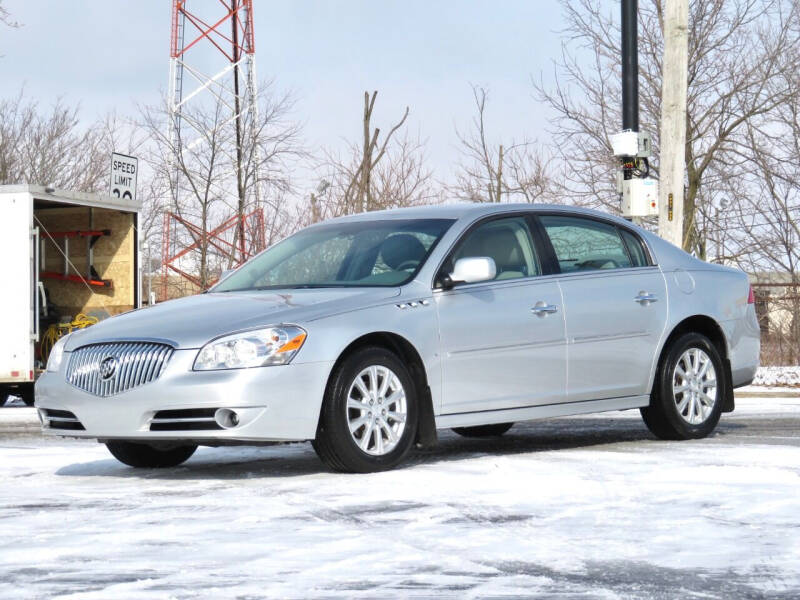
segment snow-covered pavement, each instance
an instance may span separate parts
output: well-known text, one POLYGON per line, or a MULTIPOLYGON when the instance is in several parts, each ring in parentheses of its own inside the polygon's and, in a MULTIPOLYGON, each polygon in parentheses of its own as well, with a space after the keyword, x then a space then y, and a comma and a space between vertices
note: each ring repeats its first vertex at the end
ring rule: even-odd
POLYGON ((655 441, 634 411, 578 418, 564 418, 517 425, 502 440, 474 441, 443 432, 438 448, 414 454, 400 470, 372 475, 344 475, 327 472, 307 444, 252 448, 202 449, 182 467, 157 472, 132 470, 113 460, 104 447, 93 442, 41 438, 32 408, 0 408, 0 598, 303 598, 506 597, 595 598, 800 598, 800 397, 739 397, 736 413, 726 415, 712 439, 679 443, 655 441))

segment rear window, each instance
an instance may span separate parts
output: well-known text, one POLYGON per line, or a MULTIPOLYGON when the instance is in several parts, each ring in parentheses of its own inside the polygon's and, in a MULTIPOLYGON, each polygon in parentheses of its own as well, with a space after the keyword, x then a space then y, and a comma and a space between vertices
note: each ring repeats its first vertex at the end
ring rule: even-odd
POLYGON ((634 266, 624 242, 615 226, 595 220, 569 216, 545 215, 539 218, 552 244, 562 273, 627 268, 634 266))

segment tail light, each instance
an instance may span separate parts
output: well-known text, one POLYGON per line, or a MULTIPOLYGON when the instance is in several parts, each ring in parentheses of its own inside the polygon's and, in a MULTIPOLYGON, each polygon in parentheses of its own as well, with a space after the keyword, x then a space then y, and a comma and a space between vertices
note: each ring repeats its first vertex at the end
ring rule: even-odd
POLYGON ((750 285, 749 290, 747 303, 749 304, 753 304, 755 303, 755 299, 754 292, 752 285, 750 285))

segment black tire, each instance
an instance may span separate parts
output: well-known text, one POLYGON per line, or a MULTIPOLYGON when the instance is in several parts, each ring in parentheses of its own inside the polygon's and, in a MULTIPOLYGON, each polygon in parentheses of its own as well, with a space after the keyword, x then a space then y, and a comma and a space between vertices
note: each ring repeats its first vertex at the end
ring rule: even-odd
POLYGON ((189 459, 197 449, 197 445, 186 445, 162 449, 143 443, 115 440, 117 441, 109 441, 105 444, 112 455, 121 462, 129 466, 137 468, 167 468, 179 465, 189 459))
POLYGON ((461 436, 471 438, 500 437, 510 430, 515 423, 512 422, 508 423, 502 423, 478 426, 453 428, 452 431, 461 436))
POLYGON ((719 351, 707 337, 697 333, 686 333, 674 340, 663 355, 656 374, 649 406, 640 409, 643 420, 650 431, 660 439, 673 440, 699 439, 708 436, 718 424, 721 414, 728 383, 719 351), (711 360, 717 381, 715 402, 709 413, 701 423, 690 424, 679 412, 676 396, 673 392, 673 379, 676 367, 681 356, 691 348, 701 349, 711 360))
POLYGON ((4 406, 8 398, 8 393, 4 391, 0 391, 0 407, 4 406))
POLYGON ((322 406, 316 438, 312 443, 317 454, 324 463, 336 472, 367 473, 391 469, 401 462, 410 450, 416 438, 419 409, 419 392, 407 368, 395 354, 381 347, 367 347, 356 351, 344 359, 332 375, 325 393, 322 406), (373 365, 386 367, 395 374, 403 387, 406 400, 406 422, 396 446, 389 452, 383 455, 370 455, 359 447, 350 432, 347 420, 347 397, 352 383, 363 370, 373 365))

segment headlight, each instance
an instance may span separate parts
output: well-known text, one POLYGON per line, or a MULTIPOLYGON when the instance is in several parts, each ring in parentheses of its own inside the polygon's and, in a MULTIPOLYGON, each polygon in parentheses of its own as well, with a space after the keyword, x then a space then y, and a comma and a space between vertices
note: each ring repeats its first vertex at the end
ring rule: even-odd
POLYGON ((296 326, 279 326, 233 334, 214 340, 203 347, 194 362, 194 370, 211 370, 232 369, 287 364, 303 345, 307 335, 306 331, 296 326))
POLYGON ((67 334, 58 339, 52 347, 48 359, 46 369, 50 372, 57 372, 59 369, 63 359, 64 348, 66 341, 70 334, 67 334))

